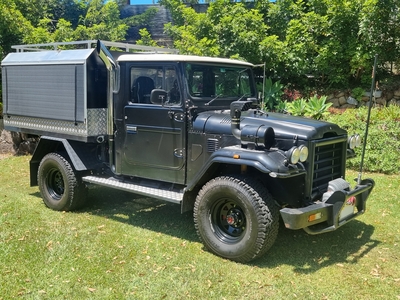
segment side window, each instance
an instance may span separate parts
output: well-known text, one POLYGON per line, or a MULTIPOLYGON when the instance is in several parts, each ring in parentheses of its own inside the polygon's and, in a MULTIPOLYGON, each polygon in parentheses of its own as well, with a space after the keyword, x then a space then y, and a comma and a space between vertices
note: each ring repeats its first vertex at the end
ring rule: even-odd
POLYGON ((150 103, 150 95, 152 90, 156 88, 156 84, 159 84, 159 75, 161 71, 161 83, 162 81, 162 68, 147 67, 147 68, 143 67, 139 68, 133 67, 131 70, 131 101, 134 103, 150 103))
POLYGON ((180 89, 176 72, 174 68, 166 68, 165 71, 165 89, 168 93, 168 100, 169 104, 180 104, 181 100, 181 93, 180 89))
POLYGON ((180 104, 180 90, 176 70, 172 67, 157 67, 151 66, 147 67, 143 66, 144 67, 132 67, 130 71, 131 102, 136 103, 142 103, 151 104, 150 97, 152 89, 160 89, 165 90, 168 94, 168 102, 171 104, 180 104))

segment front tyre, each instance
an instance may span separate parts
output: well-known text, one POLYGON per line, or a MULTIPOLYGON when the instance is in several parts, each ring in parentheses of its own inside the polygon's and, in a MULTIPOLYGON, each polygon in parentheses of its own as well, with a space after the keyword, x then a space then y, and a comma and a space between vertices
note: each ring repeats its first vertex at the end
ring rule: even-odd
POLYGON ((61 211, 70 211, 78 208, 82 206, 86 199, 86 188, 79 178, 76 175, 74 170, 68 161, 62 156, 56 153, 50 153, 43 158, 39 166, 38 173, 38 183, 41 195, 46 206, 54 210, 61 211))
POLYGON ((208 250, 219 256, 239 262, 248 262, 261 256, 272 246, 276 239, 278 233, 279 221, 279 213, 276 205, 271 196, 261 183, 251 178, 233 177, 224 176, 215 178, 204 185, 197 196, 194 208, 194 217, 195 227, 200 238, 208 250))

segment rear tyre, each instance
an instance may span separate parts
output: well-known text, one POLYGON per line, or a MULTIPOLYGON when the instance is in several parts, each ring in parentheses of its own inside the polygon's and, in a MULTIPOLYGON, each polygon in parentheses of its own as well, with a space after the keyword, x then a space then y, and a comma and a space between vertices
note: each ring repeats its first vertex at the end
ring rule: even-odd
POLYGON ((54 210, 61 211, 69 211, 77 209, 83 206, 86 200, 86 195, 87 191, 85 186, 80 177, 77 176, 70 163, 62 156, 56 153, 50 153, 43 158, 39 166, 38 173, 38 182, 41 195, 46 206, 54 210))
POLYGON ((251 178, 233 177, 222 176, 214 179, 205 184, 197 196, 194 208, 194 217, 195 227, 200 238, 208 250, 217 255, 225 258, 244 263, 255 259, 261 256, 272 246, 276 239, 278 233, 279 223, 279 213, 276 205, 271 196, 261 183, 251 178))

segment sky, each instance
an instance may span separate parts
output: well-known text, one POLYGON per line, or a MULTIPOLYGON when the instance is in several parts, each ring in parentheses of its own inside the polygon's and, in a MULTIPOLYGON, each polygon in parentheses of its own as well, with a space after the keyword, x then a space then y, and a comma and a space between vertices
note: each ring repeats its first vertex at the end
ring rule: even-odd
MULTIPOLYGON (((153 0, 130 0, 130 4, 132 5, 137 4, 153 4, 153 0)), ((158 4, 158 0, 154 0, 154 3, 158 4)), ((202 3, 206 2, 203 0, 198 1, 201 3, 202 3)))
MULTIPOLYGON (((130 4, 132 5, 137 4, 153 4, 153 0, 130 0, 130 4)), ((201 3, 202 3, 206 2, 203 0, 198 1, 201 3)), ((154 0, 154 3, 157 3, 158 1, 159 0, 154 0)), ((272 1, 270 2, 276 2, 274 1, 276 0, 272 1)))

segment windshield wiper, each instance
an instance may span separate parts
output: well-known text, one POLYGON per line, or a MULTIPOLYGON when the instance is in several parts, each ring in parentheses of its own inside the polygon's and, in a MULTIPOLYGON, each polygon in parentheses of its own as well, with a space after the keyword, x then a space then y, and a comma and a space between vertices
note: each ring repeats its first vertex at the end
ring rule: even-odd
POLYGON ((208 102, 204 104, 206 106, 210 105, 210 104, 219 98, 225 95, 221 94, 220 94, 216 96, 216 97, 212 99, 208 102))
POLYGON ((243 94, 238 100, 235 101, 241 101, 244 97, 248 97, 247 94, 243 94))

